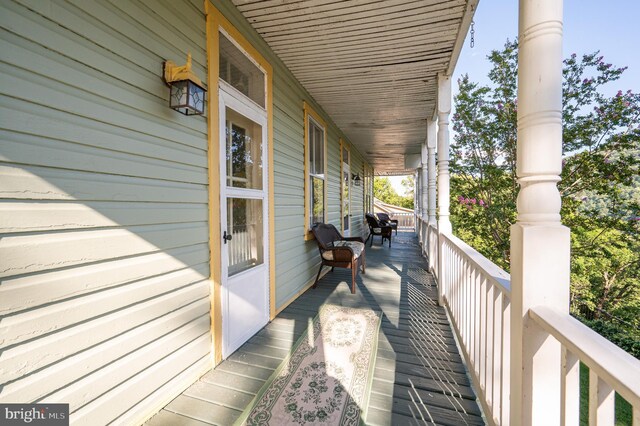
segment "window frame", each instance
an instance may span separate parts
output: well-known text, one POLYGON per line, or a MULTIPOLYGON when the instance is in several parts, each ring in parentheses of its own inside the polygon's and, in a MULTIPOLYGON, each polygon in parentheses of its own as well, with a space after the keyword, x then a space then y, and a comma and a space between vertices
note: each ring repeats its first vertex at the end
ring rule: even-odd
POLYGON ((373 213, 373 168, 366 164, 364 164, 363 193, 363 206, 365 213, 373 213))
POLYGON ((324 182, 323 195, 323 201, 324 205, 323 214, 323 221, 327 224, 328 210, 328 165, 327 158, 328 146, 327 127, 326 123, 318 113, 305 101, 303 102, 304 120, 304 208, 305 212, 304 221, 304 239, 309 240, 313 239, 313 235, 311 231, 312 224, 310 222, 312 216, 311 212, 312 208, 311 199, 311 177, 322 178, 324 182), (311 157, 310 153, 309 138, 309 132, 311 128, 311 123, 322 130, 323 134, 323 160, 324 176, 312 175, 310 171, 310 163, 311 157))
MULTIPOLYGON (((352 207, 351 203, 352 199, 352 191, 353 187, 351 178, 352 174, 351 153, 351 149, 341 137, 339 141, 340 143, 340 212, 341 232, 343 235, 345 231, 344 226, 344 193, 345 183, 343 178, 344 170, 343 164, 346 163, 349 167, 348 185, 349 185, 348 189, 350 216, 352 216, 352 207), (347 154, 347 160, 346 162, 343 155, 346 150, 347 154)), ((349 230, 351 233, 351 218, 349 218, 349 230)))

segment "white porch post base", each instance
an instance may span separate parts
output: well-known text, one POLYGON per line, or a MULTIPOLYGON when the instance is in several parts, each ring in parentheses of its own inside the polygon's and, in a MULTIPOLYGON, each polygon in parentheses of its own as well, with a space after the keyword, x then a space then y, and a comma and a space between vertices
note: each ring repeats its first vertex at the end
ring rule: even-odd
POLYGON ((539 425, 559 425, 561 417, 562 385, 562 349, 560 344, 548 334, 535 325, 528 315, 529 308, 540 305, 549 306, 568 314, 569 300, 569 259, 570 236, 569 229, 561 225, 526 224, 518 223, 511 226, 511 250, 512 266, 511 275, 512 287, 511 310, 511 417, 510 424, 526 426, 539 425))

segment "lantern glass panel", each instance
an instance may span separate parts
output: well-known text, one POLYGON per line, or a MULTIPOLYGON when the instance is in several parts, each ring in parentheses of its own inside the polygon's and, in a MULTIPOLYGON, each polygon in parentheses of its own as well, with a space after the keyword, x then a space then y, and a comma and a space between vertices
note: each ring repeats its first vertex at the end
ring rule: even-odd
POLYGON ((201 87, 189 80, 171 82, 170 107, 181 113, 188 115, 203 114, 204 110, 205 95, 206 91, 201 87))
POLYGON ((170 103, 170 107, 177 110, 179 108, 187 106, 187 87, 188 83, 187 79, 182 81, 171 82, 170 103))
POLYGON ((189 104, 192 109, 194 114, 203 114, 204 110, 205 93, 204 89, 193 82, 189 81, 189 104))

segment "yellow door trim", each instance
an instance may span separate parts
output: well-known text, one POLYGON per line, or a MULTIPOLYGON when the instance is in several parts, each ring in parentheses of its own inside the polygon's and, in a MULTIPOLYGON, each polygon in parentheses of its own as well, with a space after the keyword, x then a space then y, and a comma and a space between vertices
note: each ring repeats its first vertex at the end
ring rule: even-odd
POLYGON ((208 124, 209 202, 209 242, 211 273, 210 277, 211 289, 211 306, 212 360, 214 366, 222 361, 222 311, 221 301, 222 269, 220 253, 221 241, 220 226, 220 201, 219 108, 218 80, 219 76, 219 30, 223 29, 265 71, 266 77, 266 102, 268 142, 268 199, 269 273, 270 297, 269 316, 272 320, 275 316, 275 239, 273 145, 273 70, 271 65, 221 13, 209 0, 205 0, 204 4, 206 17, 207 51, 208 76, 207 83, 209 91, 208 114, 207 120, 208 124))

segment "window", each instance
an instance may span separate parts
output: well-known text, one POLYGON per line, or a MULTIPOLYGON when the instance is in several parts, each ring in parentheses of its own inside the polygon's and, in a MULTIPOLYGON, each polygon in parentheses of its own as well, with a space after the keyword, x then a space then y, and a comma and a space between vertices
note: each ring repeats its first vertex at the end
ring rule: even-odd
POLYGON ((364 169, 363 187, 364 197, 364 210, 366 214, 368 212, 373 213, 373 169, 365 164, 364 169))
POLYGON ((351 218, 351 166, 350 151, 345 142, 340 138, 341 154, 341 218, 342 232, 344 236, 350 236, 351 218))
POLYGON ((326 124, 314 110, 305 102, 304 107, 305 133, 305 232, 305 239, 311 239, 313 235, 309 232, 313 224, 320 222, 326 222, 327 211, 326 204, 327 193, 326 170, 326 124))
POLYGON ((227 83, 265 109, 265 73, 223 33, 220 31, 219 40, 219 77, 227 83))
POLYGON ((262 139, 262 126, 229 108, 226 108, 225 132, 227 149, 226 150, 226 170, 227 174, 226 178, 228 187, 263 190, 262 139))

